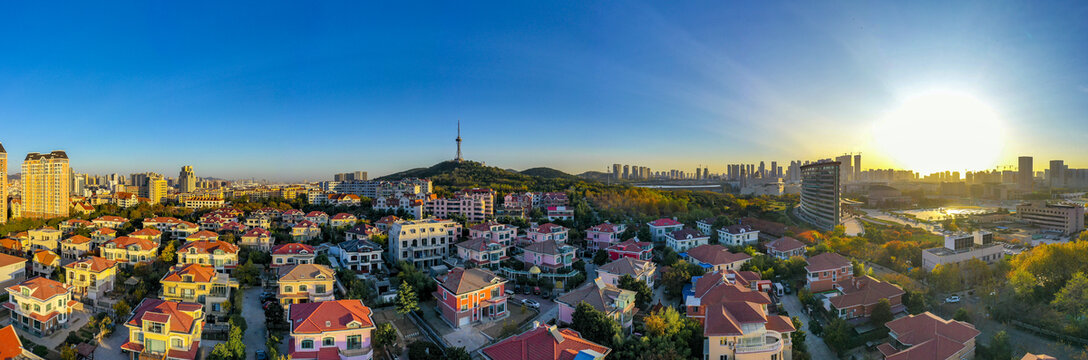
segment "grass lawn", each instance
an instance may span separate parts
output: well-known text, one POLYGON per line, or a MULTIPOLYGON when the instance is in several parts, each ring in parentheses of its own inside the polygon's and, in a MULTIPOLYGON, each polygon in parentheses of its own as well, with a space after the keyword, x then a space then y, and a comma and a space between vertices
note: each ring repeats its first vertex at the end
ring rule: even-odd
MULTIPOLYGON (((523 313, 520 306, 512 306, 510 309, 510 316, 505 319, 497 321, 483 330, 484 333, 494 339, 498 339, 502 338, 504 334, 502 334, 504 325, 509 324, 516 324, 519 328, 525 323, 537 315, 537 311, 533 309, 527 309, 523 313)), ((507 336, 512 334, 506 334, 507 336)))

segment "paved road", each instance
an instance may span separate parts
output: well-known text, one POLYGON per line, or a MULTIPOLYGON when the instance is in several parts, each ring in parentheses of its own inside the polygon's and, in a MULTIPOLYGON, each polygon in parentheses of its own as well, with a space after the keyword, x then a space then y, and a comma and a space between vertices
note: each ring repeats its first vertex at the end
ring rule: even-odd
POLYGON ((129 334, 128 328, 121 324, 117 324, 113 333, 108 337, 102 339, 95 350, 94 355, 96 359, 121 359, 126 357, 119 347, 127 341, 129 334))
POLYGON ((805 342, 812 359, 834 359, 839 358, 828 348, 823 339, 813 335, 809 329, 808 325, 811 320, 809 316, 803 312, 801 303, 796 295, 788 295, 781 298, 781 302, 791 316, 795 316, 799 317, 802 323, 802 328, 806 333, 806 338, 805 342))
POLYGON ((243 341, 246 346, 247 357, 254 360, 256 350, 265 350, 265 345, 267 337, 266 320, 263 308, 259 298, 260 294, 263 290, 259 287, 251 287, 242 290, 244 294, 242 313, 247 323, 247 329, 244 335, 243 341))

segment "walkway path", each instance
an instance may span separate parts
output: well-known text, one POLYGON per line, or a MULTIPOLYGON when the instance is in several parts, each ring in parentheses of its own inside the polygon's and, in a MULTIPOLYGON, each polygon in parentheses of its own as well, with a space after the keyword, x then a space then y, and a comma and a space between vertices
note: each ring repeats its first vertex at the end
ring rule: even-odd
POLYGON ((802 311, 802 305, 796 295, 788 295, 781 298, 781 302, 791 316, 797 316, 802 322, 802 330, 806 332, 806 338, 805 342, 812 359, 834 359, 838 358, 829 348, 825 343, 823 339, 812 334, 809 328, 809 324, 812 320, 807 314, 802 311))
MULTIPOLYGON (((266 318, 264 312, 263 305, 260 300, 261 287, 250 287, 242 290, 244 294, 242 314, 245 319, 247 324, 247 328, 244 334, 243 342, 246 346, 247 358, 255 358, 255 352, 258 350, 266 350, 266 341, 268 336, 266 318)), ((282 339, 285 343, 287 339, 282 339)))

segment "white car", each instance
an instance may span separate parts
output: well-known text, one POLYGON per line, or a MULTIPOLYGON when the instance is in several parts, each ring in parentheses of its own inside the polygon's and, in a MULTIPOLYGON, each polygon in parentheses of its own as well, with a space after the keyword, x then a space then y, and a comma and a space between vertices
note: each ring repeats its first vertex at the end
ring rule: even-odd
POLYGON ((960 302, 960 297, 956 295, 954 295, 947 297, 945 300, 946 303, 956 303, 960 302))
POLYGON ((505 289, 505 294, 511 296, 515 294, 516 293, 512 290, 508 289, 506 291, 505 289))
POLYGON ((540 303, 534 300, 530 299, 524 299, 523 298, 522 303, 530 307, 535 309, 539 309, 540 307, 540 303))

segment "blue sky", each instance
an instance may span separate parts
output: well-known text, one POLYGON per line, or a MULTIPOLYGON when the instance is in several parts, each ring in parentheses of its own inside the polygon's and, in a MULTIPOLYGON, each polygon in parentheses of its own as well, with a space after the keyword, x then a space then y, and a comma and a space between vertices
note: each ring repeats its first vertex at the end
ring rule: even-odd
POLYGON ((1051 158, 1063 158, 1072 166, 1087 166, 1083 149, 1088 97, 1088 2, 1029 2, 812 2, 771 4, 727 2, 414 2, 394 4, 263 2, 0 3, 0 138, 14 162, 8 171, 17 172, 18 160, 29 151, 67 150, 77 171, 97 173, 155 171, 175 176, 180 165, 191 164, 200 176, 302 180, 328 178, 334 171, 367 170, 374 176, 453 158, 456 120, 462 120, 465 157, 505 168, 548 166, 575 173, 602 169, 615 162, 685 170, 704 163, 715 172, 736 161, 813 159, 850 151, 863 151, 867 166, 896 166, 872 144, 872 124, 903 98, 932 89, 958 89, 982 99, 999 112, 1008 140, 1001 158, 1010 165, 1018 154, 1036 155, 1038 165, 1051 158))

